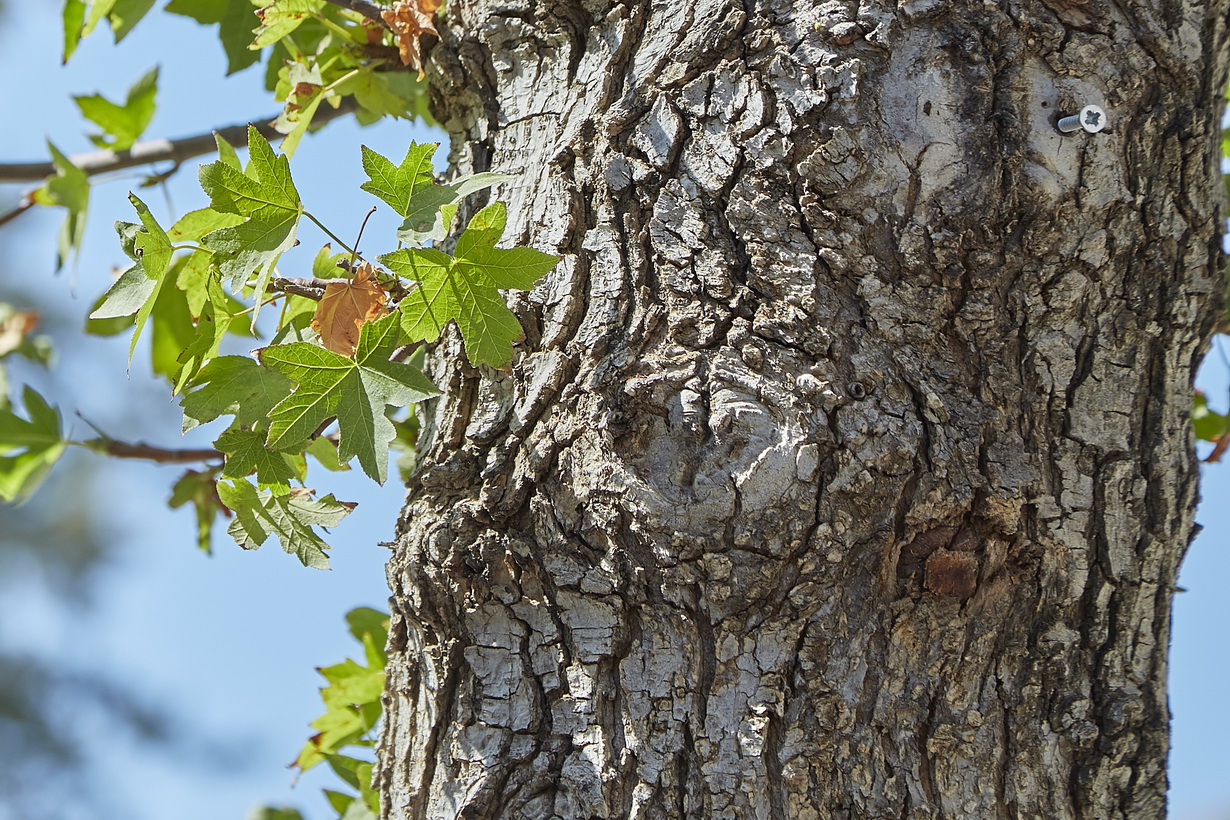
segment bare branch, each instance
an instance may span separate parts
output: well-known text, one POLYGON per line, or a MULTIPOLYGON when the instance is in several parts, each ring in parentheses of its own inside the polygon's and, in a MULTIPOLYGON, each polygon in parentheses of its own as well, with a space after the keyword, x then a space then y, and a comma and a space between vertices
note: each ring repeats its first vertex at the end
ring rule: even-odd
MULTIPOLYGON (((240 148, 247 144, 247 124, 237 124, 211 132, 173 140, 158 139, 141 142, 124 151, 101 150, 74 155, 68 158, 76 167, 91 176, 164 161, 181 162, 194 157, 211 153, 216 150, 215 132, 232 144, 240 148)), ((30 163, 0 163, 0 183, 38 182, 55 173, 56 169, 51 161, 30 163)), ((337 109, 324 105, 313 120, 313 125, 322 124, 352 112, 357 108, 352 98, 347 97, 337 109)), ((269 118, 255 127, 267 139, 272 140, 281 136, 269 123, 273 118, 269 118)))
POLYGON ((266 289, 270 292, 283 292, 301 296, 316 301, 322 300, 327 285, 334 283, 345 283, 351 281, 344 278, 331 279, 309 278, 294 278, 274 276, 270 279, 266 289))
POLYGON ((83 446, 100 453, 119 458, 148 460, 164 464, 222 460, 224 456, 220 451, 211 448, 191 449, 167 449, 141 442, 133 443, 123 442, 107 438, 101 438, 82 442, 83 446))

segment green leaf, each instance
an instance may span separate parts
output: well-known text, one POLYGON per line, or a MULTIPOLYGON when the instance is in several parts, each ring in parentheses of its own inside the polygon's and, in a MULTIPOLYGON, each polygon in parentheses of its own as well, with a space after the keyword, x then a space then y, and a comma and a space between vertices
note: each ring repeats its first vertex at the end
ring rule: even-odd
MULTIPOLYGON (((185 214, 166 232, 173 243, 178 244, 199 242, 206 234, 219 229, 243 223, 243 216, 233 213, 224 213, 208 208, 202 208, 185 214)), ((229 149, 229 156, 234 158, 234 168, 240 169, 238 158, 232 147, 216 134, 215 139, 220 143, 220 152, 229 149)))
POLYGON ((255 15, 255 9, 246 3, 239 0, 230 0, 223 18, 219 26, 219 37, 228 60, 227 74, 230 75, 249 67, 259 61, 261 56, 261 52, 249 48, 258 21, 255 15))
POLYGON ((1222 415, 1211 410, 1208 406, 1207 399, 1203 393, 1197 391, 1193 397, 1192 421, 1195 434, 1198 439, 1208 441, 1215 442, 1230 430, 1230 415, 1222 415))
POLYGON ((78 45, 81 37, 86 13, 86 5, 85 0, 65 0, 62 13, 63 33, 63 41, 62 64, 67 64, 78 45))
POLYGON ((57 247, 57 270, 61 269, 70 251, 79 254, 85 227, 90 185, 86 174, 78 168, 49 141, 48 145, 56 171, 32 196, 39 205, 57 205, 67 208, 68 214, 60 232, 57 247))
POLYGON ((198 548, 208 554, 212 551, 211 537, 213 523, 216 517, 223 509, 216 488, 216 473, 212 471, 203 472, 188 470, 173 486, 169 506, 173 509, 192 502, 196 514, 198 548))
POLYGON ((128 91, 125 104, 121 106, 111 102, 100 95, 77 96, 73 98, 84 116, 102 128, 105 133, 89 137, 97 146, 117 151, 129 149, 147 128, 155 111, 155 99, 157 88, 158 68, 154 68, 137 81, 128 91))
MULTIPOLYGON (((139 263, 125 270, 103 295, 100 302, 89 315, 89 319, 94 320, 135 317, 136 312, 148 301, 157 283, 148 278, 139 263)), ((131 320, 124 325, 132 325, 131 320)))
POLYGON ((108 4, 113 7, 108 17, 116 43, 120 42, 148 12, 154 4, 154 0, 115 0, 108 4))
POLYGON ((108 17, 115 5, 117 0, 92 0, 90 7, 88 16, 81 31, 81 36, 87 36, 92 33, 97 24, 108 17))
MULTIPOLYGON (((208 362, 217 357, 221 341, 228 332, 239 335, 247 333, 247 326, 238 315, 244 310, 241 304, 223 292, 217 279, 207 268, 204 272, 204 292, 205 300, 198 312, 192 338, 179 353, 177 360, 182 366, 175 383, 174 393, 178 394, 185 386, 196 381, 200 369, 208 362)), ((177 282, 182 284, 194 261, 206 254, 195 254, 189 258, 177 282)), ((185 293, 191 310, 193 294, 185 293)))
POLYGON ((455 259, 435 249, 404 249, 378 257, 379 261, 395 273, 420 283, 399 305, 403 326, 409 341, 435 341, 450 320, 456 321, 463 338, 468 359, 475 364, 484 363, 496 367, 505 367, 512 357, 512 342, 522 336, 521 327, 498 293, 499 289, 529 289, 558 262, 558 258, 529 248, 498 249, 493 246, 504 229, 505 212, 503 203, 494 203, 476 214, 467 229, 458 240, 455 259))
POLYGON ((418 80, 414 74, 400 71, 377 71, 368 66, 357 75, 338 85, 335 89, 339 95, 352 95, 363 111, 376 119, 387 116, 399 118, 412 118, 415 114, 415 103, 426 95, 426 82, 418 80))
POLYGON ((318 67, 315 62, 310 67, 298 62, 292 62, 288 73, 291 90, 285 99, 285 105, 274 123, 274 127, 281 133, 286 135, 280 145, 281 151, 287 156, 292 156, 302 138, 306 134, 321 103, 327 96, 336 97, 332 92, 327 92, 318 67))
POLYGON ((254 288, 257 295, 252 321, 254 327, 265 287, 281 255, 296 243, 297 224, 305 211, 291 178, 287 156, 275 156, 269 143, 254 126, 249 126, 250 163, 247 174, 241 173, 223 160, 201 166, 200 177, 202 186, 211 199, 211 208, 220 212, 240 215, 246 218, 242 224, 221 228, 206 235, 202 243, 219 253, 215 261, 233 291, 238 292, 254 270, 258 273, 254 288))
POLYGON ((139 266, 154 285, 151 294, 136 313, 135 328, 130 344, 129 357, 130 366, 137 342, 147 321, 157 302, 159 293, 168 277, 167 272, 172 253, 170 241, 165 232, 158 224, 143 202, 133 194, 129 193, 129 198, 137 212, 145 230, 136 232, 134 245, 135 249, 132 258, 139 262, 139 266))
POLYGON ((216 24, 222 21, 229 5, 234 5, 228 0, 171 0, 163 10, 169 13, 189 17, 202 24, 216 24))
POLYGON ((214 446, 228 456, 221 475, 228 478, 241 478, 255 472, 258 483, 264 486, 285 485, 296 476, 293 470, 280 453, 265 448, 263 432, 233 428, 227 430, 214 442, 214 446))
POLYGON ((359 607, 349 611, 346 615, 349 630, 354 637, 363 644, 367 653, 367 662, 370 667, 383 669, 387 662, 386 648, 390 618, 388 613, 368 607, 359 607))
POLYGON ((236 516, 227 530, 240 546, 246 549, 255 549, 264 544, 270 534, 276 536, 284 551, 297 556, 305 566, 321 569, 329 569, 326 551, 330 547, 313 531, 312 526, 336 526, 354 508, 354 504, 339 502, 331 494, 320 499, 313 499, 306 491, 284 495, 274 495, 268 492, 259 492, 247 481, 219 481, 217 487, 221 500, 236 516))
POLYGON ((475 192, 512 179, 507 175, 489 172, 462 177, 447 185, 438 185, 420 189, 412 200, 405 220, 397 233, 399 240, 414 245, 421 245, 428 241, 438 242, 446 236, 457 202, 475 192))
POLYGON ((243 167, 235 149, 219 132, 215 132, 214 137, 220 162, 238 171, 243 172, 243 167))
MULTIPOLYGON (((175 287, 165 287, 160 289, 153 304, 150 318, 151 342, 151 363, 153 372, 166 377, 173 386, 182 367, 180 356, 197 335, 192 316, 184 292, 175 287)), ((187 257, 176 260, 166 277, 172 278, 178 275, 178 269, 183 267, 187 257)))
POLYGON ((23 403, 28 419, 23 419, 6 407, 0 410, 0 501, 21 503, 29 498, 42 482, 51 468, 63 453, 67 445, 61 432, 59 413, 53 408, 34 390, 27 386, 23 392, 23 403))
POLYGON ((390 160, 365 146, 361 146, 362 165, 370 180, 360 185, 361 189, 373 194, 388 204, 401 216, 407 216, 416 191, 434 185, 432 157, 438 146, 435 142, 421 145, 412 142, 400 165, 394 166, 390 160))
POLYGON ((256 37, 250 47, 255 49, 275 44, 291 33, 305 21, 323 9, 324 0, 274 0, 274 2, 255 12, 260 19, 260 26, 255 30, 256 37))
POLYGON ((350 471, 349 465, 341 463, 338 457, 337 446, 333 441, 326 437, 321 436, 312 440, 304 452, 311 455, 327 470, 333 472, 350 471))
POLYGON ((340 428, 339 460, 345 462, 357 455, 365 473, 383 485, 387 475, 388 445, 397 433, 384 413, 387 406, 405 406, 438 395, 439 391, 418 369, 389 359, 401 341, 397 315, 392 314, 362 326, 354 360, 304 342, 266 347, 259 352, 262 363, 291 379, 298 387, 270 412, 269 446, 283 450, 305 441, 334 416, 340 428))
POLYGON ((267 418, 271 409, 290 393, 292 386, 290 381, 275 371, 261 366, 251 359, 241 356, 224 356, 213 359, 202 368, 196 378, 198 388, 184 397, 181 404, 184 415, 183 428, 185 432, 199 425, 213 420, 224 414, 233 414, 238 425, 252 428, 267 418))

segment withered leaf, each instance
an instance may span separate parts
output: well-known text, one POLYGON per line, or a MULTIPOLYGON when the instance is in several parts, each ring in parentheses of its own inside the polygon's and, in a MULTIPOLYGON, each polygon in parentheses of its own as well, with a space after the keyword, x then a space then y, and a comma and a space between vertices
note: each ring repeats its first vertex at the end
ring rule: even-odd
POLYGON ((440 4, 437 0, 400 0, 389 8, 381 12, 381 17, 397 37, 401 62, 418 70, 420 80, 424 76, 420 47, 420 38, 425 33, 438 34, 432 21, 432 15, 440 4))
POLYGON ((24 339, 33 331, 38 321, 38 313, 31 311, 6 311, 7 305, 0 305, 0 356, 4 356, 20 347, 24 339))
POLYGON ((355 353, 362 325, 379 318, 383 312, 388 296, 376 280, 374 268, 371 264, 363 262, 356 265, 353 279, 343 282, 333 282, 328 285, 314 315, 311 326, 320 336, 323 346, 330 351, 349 357, 355 353))

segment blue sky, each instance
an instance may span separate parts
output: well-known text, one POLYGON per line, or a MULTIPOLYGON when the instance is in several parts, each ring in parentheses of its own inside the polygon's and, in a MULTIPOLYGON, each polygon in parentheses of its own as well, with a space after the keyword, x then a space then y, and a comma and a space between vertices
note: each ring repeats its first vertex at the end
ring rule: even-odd
MULTIPOLYGON (((72 659, 128 682, 139 697, 179 715, 188 736, 226 749, 228 765, 204 764, 191 753, 164 754, 109 735, 87 750, 121 814, 97 813, 90 817, 195 820, 241 819, 257 803, 296 804, 316 819, 330 816, 318 793, 331 779, 313 772, 292 790, 291 762, 320 707, 314 668, 356 653, 341 618, 355 605, 385 606, 384 551, 376 542, 389 540, 403 490, 394 479, 381 489, 361 475, 331 477, 320 488, 361 505, 334 534, 333 572, 306 570, 271 543, 256 553, 241 551, 221 533, 212 559, 194 550, 191 512, 171 512, 162 504, 179 469, 98 461, 83 501, 94 506, 117 550, 98 580, 93 608, 67 613, 36 590, 0 587, 6 598, 0 634, 45 655, 72 659)), ((8 112, 24 112, 0 127, 0 160, 44 160, 48 137, 68 154, 91 148, 70 95, 96 93, 120 100, 129 85, 155 64, 161 64, 159 109, 147 135, 175 137, 271 115, 277 110, 255 70, 224 79, 224 58, 208 32, 184 18, 152 13, 117 49, 104 30, 85 40, 69 67, 59 67, 59 3, 9 3, 0 34, 0 67, 9 90, 8 112)), ((1224 695, 1230 673, 1230 550, 1230 468, 1206 465, 1200 521, 1205 527, 1189 554, 1179 583, 1188 590, 1176 598, 1171 676, 1173 736, 1171 816, 1180 820, 1230 819, 1230 781, 1226 777, 1230 708, 1224 695)), ((139 351, 130 379, 124 375, 127 336, 104 340, 66 333, 57 338, 61 369, 52 380, 35 375, 67 413, 77 409, 117 438, 140 438, 170 447, 207 443, 218 431, 208 427, 183 442, 178 435, 179 413, 163 383, 153 380, 139 351)), ((133 174, 94 187, 84 252, 75 271, 53 274, 58 212, 30 212, 4 231, 1 276, 66 304, 66 310, 82 317, 109 280, 110 267, 123 262, 110 222, 133 217, 125 195, 140 179, 133 174)), ((410 140, 439 141, 443 136, 404 122, 387 122, 362 130, 346 119, 303 141, 294 161, 295 177, 307 206, 342 237, 351 237, 373 200, 357 189, 362 180, 358 144, 399 159, 410 140)), ((192 162, 168 185, 168 195, 149 189, 141 195, 162 220, 204 204, 192 162)), ((1214 352, 1201 377, 1216 409, 1226 408, 1227 366, 1214 352)), ((304 227, 301 247, 283 259, 283 271, 307 265, 324 239, 304 227)), ((363 246, 371 251, 396 225, 386 207, 370 223, 363 246)))

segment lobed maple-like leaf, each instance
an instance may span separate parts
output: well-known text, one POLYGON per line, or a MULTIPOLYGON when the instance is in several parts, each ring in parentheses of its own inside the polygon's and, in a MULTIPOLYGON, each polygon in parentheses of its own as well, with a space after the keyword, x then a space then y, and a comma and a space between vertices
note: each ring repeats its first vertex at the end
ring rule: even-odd
POLYGON ((173 486, 171 496, 168 502, 170 508, 175 509, 189 503, 193 505, 197 522, 197 535, 198 547, 207 554, 212 552, 212 527, 215 517, 226 510, 222 505, 216 489, 216 474, 212 471, 187 470, 173 486))
POLYGON ((56 173, 48 177, 45 183, 32 194, 34 201, 41 205, 57 205, 65 207, 68 212, 59 234, 57 245, 57 270, 61 269, 70 252, 79 254, 87 215, 90 184, 87 175, 73 163, 49 141, 48 146, 56 173))
POLYGON ((362 165, 370 180, 360 186, 362 190, 373 194, 388 204, 402 217, 407 217, 415 192, 434 184, 432 156, 439 145, 435 143, 419 144, 412 142, 400 164, 396 166, 387 158, 365 146, 361 146, 362 165))
POLYGON ((404 249, 380 256, 379 261, 395 273, 421 283, 401 301, 398 312, 409 341, 437 339, 449 321, 456 321, 465 345, 467 357, 474 364, 484 363, 496 367, 505 367, 512 357, 512 343, 523 335, 520 325, 499 294, 500 289, 529 289, 558 262, 558 258, 530 248, 499 249, 493 246, 505 230, 506 206, 498 202, 488 206, 475 215, 457 243, 454 258, 434 248, 404 249))
POLYGON ((347 357, 354 355, 362 326, 378 318, 384 311, 387 295, 376 280, 373 266, 365 262, 357 264, 353 279, 342 282, 332 282, 327 285, 313 317, 311 327, 319 334, 322 345, 329 350, 347 357))
POLYGON ((238 292, 253 272, 258 274, 253 289, 258 296, 251 321, 254 326, 262 301, 260 297, 281 255, 295 245, 298 222, 305 211, 290 174, 289 161, 285 155, 277 156, 270 145, 254 126, 249 126, 250 163, 246 172, 241 172, 224 158, 200 168, 200 184, 210 197, 212 210, 246 217, 241 224, 219 228, 204 236, 202 240, 206 247, 217 252, 215 261, 232 291, 238 292))
POLYGON ((211 360, 200 370, 195 380, 199 387, 185 396, 181 403, 184 414, 183 430, 188 430, 226 414, 233 414, 240 426, 253 427, 264 421, 273 407, 290 393, 293 384, 283 376, 244 356, 223 356, 211 360))
POLYGON ((221 475, 228 478, 242 478, 255 472, 258 484, 272 489, 275 494, 286 494, 285 485, 297 475, 282 454, 268 449, 265 445, 265 433, 232 427, 221 434, 214 443, 215 447, 227 456, 221 475), (278 485, 283 488, 279 493, 278 485))
POLYGON ((285 551, 298 557, 305 566, 321 569, 329 569, 326 551, 330 546, 313 531, 313 526, 334 527, 357 506, 353 503, 337 501, 332 494, 316 500, 308 491, 294 491, 286 495, 275 495, 269 492, 259 492, 247 481, 218 481, 217 489, 221 502, 234 513, 234 518, 227 531, 243 549, 255 549, 263 545, 271 533, 276 537, 285 551))
POLYGON ((134 265, 122 274, 106 293, 98 307, 90 315, 91 319, 116 318, 135 314, 135 329, 130 343, 129 360, 130 365, 136 345, 166 281, 173 278, 167 275, 172 255, 171 242, 167 234, 158 224, 145 204, 131 192, 129 198, 137 212, 142 224, 117 222, 116 227, 124 252, 134 261, 134 265))
POLYGON ((124 105, 118 105, 97 94, 72 97, 83 115, 103 129, 103 133, 89 136, 97 147, 120 151, 126 150, 132 146, 147 128, 155 112, 155 98, 157 90, 158 68, 155 67, 136 82, 128 91, 124 105))
POLYGON ((337 417, 340 434, 338 454, 342 464, 357 456, 366 474, 383 485, 387 477, 388 444, 397 433, 385 414, 386 407, 409 405, 439 395, 439 391, 417 368, 389 359, 403 339, 396 314, 363 325, 353 360, 305 342, 269 346, 258 352, 262 363, 293 381, 298 387, 271 411, 268 445, 275 449, 287 449, 305 442, 332 418, 337 417))

